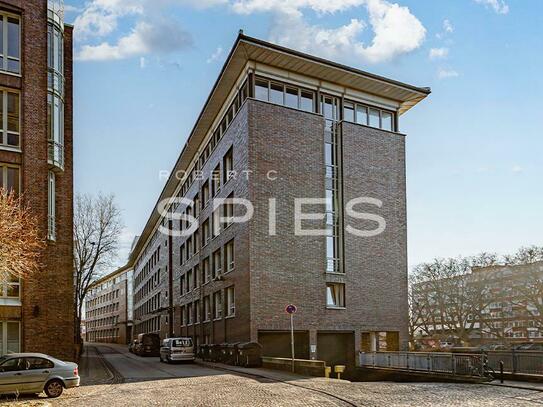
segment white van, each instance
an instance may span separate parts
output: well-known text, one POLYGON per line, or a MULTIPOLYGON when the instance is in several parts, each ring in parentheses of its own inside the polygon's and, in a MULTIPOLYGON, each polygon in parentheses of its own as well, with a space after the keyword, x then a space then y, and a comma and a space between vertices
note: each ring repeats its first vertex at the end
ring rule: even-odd
POLYGON ((160 351, 160 361, 170 363, 176 361, 188 361, 192 362, 195 359, 193 342, 190 337, 182 337, 180 338, 168 338, 163 340, 162 348, 161 346, 160 351))

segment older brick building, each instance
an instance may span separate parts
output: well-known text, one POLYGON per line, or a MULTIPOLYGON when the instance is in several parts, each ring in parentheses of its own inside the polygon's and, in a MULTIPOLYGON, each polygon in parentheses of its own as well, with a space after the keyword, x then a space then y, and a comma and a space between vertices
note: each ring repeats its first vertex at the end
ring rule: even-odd
POLYGON ((296 357, 323 359, 330 363, 353 363, 355 353, 368 341, 385 335, 390 349, 407 346, 407 279, 405 178, 405 136, 399 132, 398 117, 427 96, 430 89, 414 87, 251 38, 240 34, 183 150, 151 216, 128 261, 134 268, 135 333, 158 332, 164 337, 175 335, 192 336, 197 344, 248 341, 260 341, 267 356, 290 356, 289 317, 284 310, 288 303, 299 307, 295 317, 296 357), (241 198, 251 202, 255 214, 245 222, 238 219, 250 211, 244 205, 218 201, 222 198, 241 198), (324 214, 318 219, 300 220, 297 212, 324 214), (189 203, 169 200, 161 214, 158 209, 170 197, 189 199, 189 203), (324 229, 320 234, 296 233, 297 229, 324 229), (197 226, 180 218, 183 213, 198 219, 197 226), (355 236, 353 229, 365 231, 374 236, 355 236), (313 199, 308 204, 298 203, 299 198, 313 199), (387 222, 383 232, 375 232, 387 222))
POLYGON ((89 292, 85 298, 85 337, 88 342, 106 342, 123 344, 127 344, 132 336, 133 302, 133 269, 123 267, 94 282, 89 288, 89 292))
POLYGON ((20 192, 38 219, 43 237, 47 239, 47 249, 42 261, 43 267, 39 274, 25 281, 12 281, 4 285, 0 297, 0 354, 16 351, 30 351, 43 352, 71 360, 74 356, 74 342, 72 252, 73 245, 72 220, 72 27, 63 23, 62 5, 59 1, 33 0, 1 0, 0 7, 2 38, 0 57, 1 124, 0 137, 0 186, 20 192))

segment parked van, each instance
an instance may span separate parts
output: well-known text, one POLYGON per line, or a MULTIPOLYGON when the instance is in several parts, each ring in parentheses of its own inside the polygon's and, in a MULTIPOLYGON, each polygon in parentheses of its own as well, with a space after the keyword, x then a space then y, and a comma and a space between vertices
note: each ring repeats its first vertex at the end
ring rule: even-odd
POLYGON ((160 338, 158 334, 152 333, 143 333, 138 335, 136 344, 134 348, 134 352, 139 356, 160 356, 160 338))
POLYGON ((191 338, 187 337, 183 337, 179 338, 168 338, 164 340, 161 348, 160 349, 160 361, 170 363, 174 361, 188 361, 192 362, 195 359, 193 343, 191 338))

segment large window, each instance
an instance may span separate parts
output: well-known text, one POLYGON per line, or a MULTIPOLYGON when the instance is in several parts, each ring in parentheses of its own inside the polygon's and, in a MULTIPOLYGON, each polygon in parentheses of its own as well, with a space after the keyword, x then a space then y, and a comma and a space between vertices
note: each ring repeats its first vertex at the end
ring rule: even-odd
POLYGON ((9 277, 8 275, 6 281, 0 284, 0 298, 5 299, 20 299, 20 279, 10 275, 9 277))
POLYGON ((343 120, 365 125, 389 131, 395 131, 394 126, 394 113, 389 111, 380 109, 375 107, 371 107, 361 104, 348 101, 345 101, 343 107, 343 120))
POLYGON ((21 144, 20 141, 20 98, 19 93, 13 92, 6 90, 0 90, 0 145, 19 148, 21 144))
POLYGON ((341 283, 328 283, 326 288, 327 302, 327 307, 334 308, 341 308, 345 307, 345 285, 341 283))
POLYGON ((315 99, 314 92, 309 90, 303 89, 293 86, 260 78, 256 78, 255 83, 255 98, 259 100, 268 101, 277 104, 293 108, 310 112, 315 112, 315 99))
POLYGON ((20 59, 21 51, 20 40, 21 36, 20 23, 20 19, 14 16, 0 15, 0 70, 1 70, 13 73, 20 73, 21 60, 20 59))
POLYGON ((0 189, 3 189, 8 192, 12 191, 19 195, 20 189, 20 171, 19 167, 0 163, 0 189))
POLYGON ((9 353, 16 353, 20 352, 20 329, 19 322, 4 321, 0 321, 0 356, 9 353))

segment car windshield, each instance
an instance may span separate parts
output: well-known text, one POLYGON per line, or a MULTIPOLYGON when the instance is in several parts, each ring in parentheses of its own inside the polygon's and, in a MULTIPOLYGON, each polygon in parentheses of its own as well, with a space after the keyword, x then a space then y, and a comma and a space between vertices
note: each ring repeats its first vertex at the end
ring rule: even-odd
POLYGON ((187 338, 183 339, 176 339, 172 341, 172 347, 191 347, 192 345, 192 341, 190 338, 187 338))

